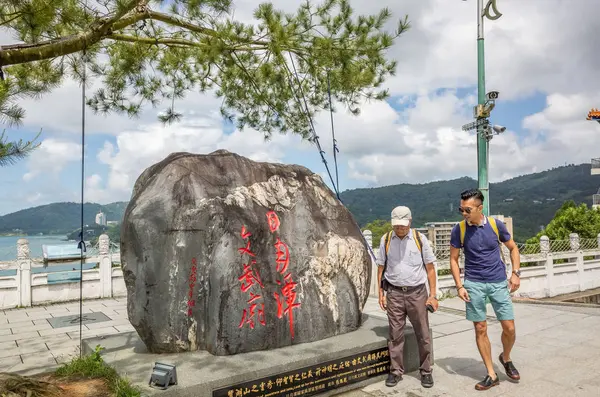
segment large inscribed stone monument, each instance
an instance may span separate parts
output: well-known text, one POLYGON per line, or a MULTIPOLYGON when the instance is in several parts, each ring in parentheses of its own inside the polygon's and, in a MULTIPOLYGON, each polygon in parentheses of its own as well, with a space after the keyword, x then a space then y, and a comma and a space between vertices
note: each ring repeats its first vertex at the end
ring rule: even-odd
POLYGON ((361 324, 362 310, 369 293, 371 261, 359 228, 349 212, 316 174, 301 166, 256 162, 238 155, 221 150, 207 155, 175 153, 144 171, 137 181, 123 221, 121 240, 121 259, 127 288, 129 319, 150 352, 174 352, 204 350, 216 355, 228 355, 314 341, 356 330, 361 324))

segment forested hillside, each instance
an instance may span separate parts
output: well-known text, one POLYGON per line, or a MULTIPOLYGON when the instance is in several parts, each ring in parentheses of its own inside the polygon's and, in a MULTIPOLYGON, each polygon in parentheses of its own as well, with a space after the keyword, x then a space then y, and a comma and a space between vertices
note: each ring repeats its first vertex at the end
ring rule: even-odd
MULTIPOLYGON (((79 203, 67 202, 61 203, 54 203, 23 210, 2 216, 0 216, 0 233, 9 233, 15 229, 19 229, 27 234, 63 234, 68 233, 80 228, 81 207, 79 203)), ((102 210, 105 213, 108 221, 122 221, 127 202, 116 202, 111 204, 103 205, 92 203, 88 203, 84 204, 84 223, 88 225, 95 225, 95 215, 102 210)))
MULTIPOLYGON (((547 225, 565 201, 572 200, 578 203, 585 203, 591 206, 592 195, 596 193, 600 184, 600 177, 590 175, 591 164, 580 164, 560 167, 538 173, 525 175, 490 185, 491 206, 490 211, 493 215, 500 214, 513 217, 515 240, 523 242, 538 233, 541 227, 547 225)), ((427 222, 450 221, 462 219, 457 211, 460 192, 468 188, 477 187, 477 181, 466 177, 453 180, 432 182, 423 184, 404 184, 375 188, 350 190, 341 193, 342 201, 351 211, 361 227, 376 219, 389 220, 391 209, 398 205, 406 205, 412 209, 415 226, 420 226, 427 222)))

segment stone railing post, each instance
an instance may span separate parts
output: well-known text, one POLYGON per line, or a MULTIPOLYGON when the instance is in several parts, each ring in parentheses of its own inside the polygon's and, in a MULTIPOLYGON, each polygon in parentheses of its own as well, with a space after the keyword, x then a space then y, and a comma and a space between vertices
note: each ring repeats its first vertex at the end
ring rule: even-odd
MULTIPOLYGON (((372 236, 372 232, 369 230, 365 230, 362 232, 364 236, 366 241, 370 248, 374 247, 373 246, 372 236)), ((600 236, 599 234, 599 238, 600 240, 600 236)))
POLYGON ((17 242, 17 277, 19 292, 18 290, 19 299, 19 306, 23 306, 27 307, 32 305, 31 280, 31 263, 29 243, 27 239, 19 239, 17 242))
POLYGON ((546 257, 545 269, 546 273, 546 289, 545 293, 546 297, 552 297, 558 294, 554 291, 553 272, 554 259, 552 253, 548 253, 546 257))
POLYGON ((108 298, 112 297, 112 262, 110 252, 110 241, 108 235, 102 234, 99 238, 99 265, 100 279, 102 287, 102 298, 108 298))
POLYGON ((571 233, 569 236, 570 245, 570 249, 573 251, 578 251, 580 247, 580 239, 578 234, 576 233, 571 233))
POLYGON ((579 287, 579 291, 583 291, 586 289, 585 286, 584 267, 585 269, 584 262, 584 255, 582 250, 577 250, 576 262, 577 268, 577 272, 579 287))
POLYGON ((597 236, 597 240, 598 248, 600 248, 600 232, 597 236))
POLYGON ((541 254, 546 255, 550 252, 550 241, 548 236, 544 235, 540 237, 540 250, 541 254))

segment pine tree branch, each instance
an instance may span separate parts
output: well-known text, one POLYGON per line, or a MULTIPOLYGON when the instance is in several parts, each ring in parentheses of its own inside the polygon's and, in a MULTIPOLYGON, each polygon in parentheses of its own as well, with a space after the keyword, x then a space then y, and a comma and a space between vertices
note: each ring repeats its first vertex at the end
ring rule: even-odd
POLYGON ((0 133, 0 167, 16 164, 17 161, 25 158, 41 145, 41 142, 36 142, 41 133, 41 130, 33 140, 24 142, 21 139, 17 142, 7 142, 5 132, 0 133))
POLYGON ((0 52, 0 65, 5 66, 14 65, 38 61, 57 57, 79 52, 88 47, 99 42, 110 33, 111 30, 119 26, 122 28, 128 26, 123 24, 132 24, 139 20, 144 14, 143 12, 134 14, 133 16, 123 19, 120 24, 116 24, 122 17, 135 8, 138 4, 140 0, 130 0, 126 5, 111 17, 103 17, 94 23, 92 28, 89 31, 56 39, 48 40, 32 44, 19 44, 2 46, 0 52))

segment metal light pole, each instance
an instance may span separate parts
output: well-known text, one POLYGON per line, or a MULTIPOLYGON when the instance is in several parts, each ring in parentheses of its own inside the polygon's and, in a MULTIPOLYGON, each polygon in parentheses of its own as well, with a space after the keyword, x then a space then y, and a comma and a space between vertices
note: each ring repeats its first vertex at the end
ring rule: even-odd
MULTIPOLYGON (((485 108, 487 100, 497 98, 497 92, 495 97, 491 98, 487 98, 485 88, 485 68, 484 45, 484 16, 491 20, 497 20, 503 15, 497 11, 496 0, 489 0, 484 8, 484 0, 477 0, 477 12, 478 20, 477 43, 478 73, 478 105, 475 113, 475 117, 478 121, 481 119, 487 119, 493 106, 488 109, 485 108), (491 8, 493 15, 489 13, 491 8)), ((478 124, 477 131, 478 186, 484 196, 484 206, 483 211, 485 216, 489 216, 489 182, 488 178, 489 156, 489 139, 486 130, 486 124, 478 124)))

